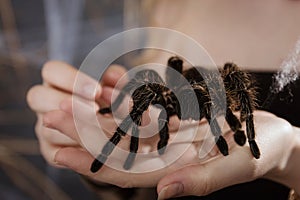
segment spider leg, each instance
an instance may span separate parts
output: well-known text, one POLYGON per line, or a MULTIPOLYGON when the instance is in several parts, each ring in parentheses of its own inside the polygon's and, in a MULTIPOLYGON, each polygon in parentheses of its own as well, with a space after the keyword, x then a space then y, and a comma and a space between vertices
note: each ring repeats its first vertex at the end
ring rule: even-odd
POLYGON ((179 99, 183 102, 181 106, 182 106, 182 110, 180 115, 177 116, 179 116, 181 120, 192 119, 196 120, 200 120, 204 117, 206 118, 210 126, 211 133, 212 133, 215 138, 215 142, 218 148, 223 155, 228 155, 228 146, 226 141, 222 135, 221 136, 222 132, 221 129, 215 117, 211 117, 211 105, 212 107, 211 99, 207 92, 207 90, 203 85, 199 84, 193 84, 192 87, 194 89, 183 89, 179 95, 179 99), (193 96, 196 95, 197 99, 195 100, 193 96), (194 109, 197 108, 198 106, 198 109, 194 109))
POLYGON ((168 66, 166 70, 166 83, 168 86, 169 87, 173 88, 173 89, 177 87, 180 80, 182 76, 183 66, 183 61, 178 57, 170 57, 168 61, 168 66))
POLYGON ((252 85, 248 74, 240 70, 235 64, 231 63, 226 63, 224 66, 222 73, 223 73, 224 84, 227 91, 227 93, 231 93, 236 104, 240 104, 241 115, 240 119, 242 121, 246 120, 246 129, 248 141, 250 148, 251 152, 257 160, 260 156, 260 151, 257 144, 255 140, 255 132, 253 118, 253 110, 255 106, 254 97, 255 91, 252 85))
POLYGON ((156 97, 156 95, 153 90, 150 89, 149 85, 145 84, 140 87, 136 90, 134 92, 132 95, 133 101, 134 103, 133 108, 130 114, 131 117, 134 123, 132 129, 132 134, 130 144, 130 152, 123 166, 123 168, 127 170, 131 168, 136 156, 136 153, 138 149, 139 135, 139 131, 138 126, 140 126, 143 112, 148 109, 149 106, 156 97))
POLYGON ((99 113, 102 114, 110 113, 114 111, 119 107, 123 100, 126 95, 127 94, 134 89, 137 89, 137 86, 141 86, 150 83, 154 83, 161 84, 165 82, 163 80, 156 71, 147 69, 148 70, 142 70, 137 72, 134 78, 129 81, 122 89, 116 99, 112 104, 110 107, 103 108, 99 110, 99 113))
POLYGON ((233 114, 231 109, 229 108, 228 107, 226 113, 225 118, 226 120, 231 129, 234 133, 234 138, 237 144, 240 144, 238 145, 242 146, 244 145, 246 141, 246 137, 245 134, 243 130, 240 130, 242 126, 238 118, 233 114))
POLYGON ((213 118, 211 118, 210 113, 210 109, 209 107, 205 113, 205 117, 208 121, 212 133, 215 137, 215 142, 217 146, 220 151, 224 156, 228 155, 228 146, 226 141, 222 135, 221 136, 222 132, 221 129, 215 117, 213 118))
MULTIPOLYGON (((110 139, 104 146, 102 150, 100 155, 95 159, 91 166, 90 170, 95 173, 96 172, 101 168, 106 161, 108 157, 112 152, 115 147, 120 141, 123 135, 124 137, 131 126, 133 122, 137 125, 140 123, 141 117, 144 111, 148 109, 149 106, 152 101, 156 96, 156 95, 151 89, 150 90, 148 85, 142 85, 142 86, 138 88, 133 92, 132 96, 134 104, 132 109, 128 116, 124 119, 116 130, 114 134, 110 139)), ((132 151, 135 151, 136 147, 132 144, 132 151)), ((133 162, 132 157, 132 155, 131 155, 128 162, 133 162)), ((134 129, 134 134, 136 134, 137 127, 132 129, 134 129)), ((126 164, 125 162, 126 167, 131 164, 130 163, 126 164)), ((133 143, 134 143, 135 139, 133 139, 133 143)))
POLYGON ((164 109, 162 109, 159 115, 158 119, 159 133, 160 139, 157 145, 157 149, 159 154, 162 155, 165 151, 169 138, 169 130, 168 125, 169 119, 169 115, 168 115, 166 110, 164 109))
POLYGON ((252 106, 251 104, 249 95, 247 91, 242 91, 244 92, 241 92, 240 96, 242 104, 241 112, 246 114, 245 119, 246 117, 246 129, 248 140, 249 146, 250 144, 250 149, 254 157, 257 159, 260 157, 260 151, 258 146, 255 140, 255 132, 253 118, 253 113, 252 106))
POLYGON ((102 149, 101 153, 93 162, 91 166, 90 171, 94 173, 101 169, 103 165, 106 161, 108 157, 112 152, 115 147, 120 141, 123 135, 124 137, 126 133, 130 127, 132 123, 131 117, 129 114, 122 122, 118 128, 116 130, 114 134, 110 139, 104 146, 102 149))
POLYGON ((133 124, 132 129, 132 134, 130 142, 130 152, 123 166, 123 168, 127 170, 131 168, 133 163, 135 159, 138 148, 139 140, 139 131, 138 126, 142 125, 141 124, 141 118, 140 118, 133 124))

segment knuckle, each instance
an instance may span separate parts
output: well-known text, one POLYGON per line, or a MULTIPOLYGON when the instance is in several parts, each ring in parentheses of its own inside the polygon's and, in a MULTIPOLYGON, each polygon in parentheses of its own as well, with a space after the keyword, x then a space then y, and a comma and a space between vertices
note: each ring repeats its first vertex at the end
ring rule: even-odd
POLYGON ((42 137, 43 139, 48 142, 53 144, 57 142, 57 136, 56 132, 58 131, 55 130, 46 128, 43 130, 42 137))
POLYGON ((288 137, 286 136, 292 136, 293 134, 293 128, 291 124, 287 121, 283 119, 279 119, 282 121, 281 126, 283 134, 281 135, 286 138, 288 137))
POLYGON ((46 141, 51 143, 52 141, 53 143, 54 138, 53 134, 49 133, 49 129, 46 130, 45 128, 42 134, 42 138, 46 141))
MULTIPOLYGON (((56 130, 44 127, 40 121, 43 119, 38 119, 38 121, 35 126, 35 132, 40 142, 55 143, 55 141, 57 140, 56 136, 57 138, 56 130)), ((50 120, 46 123, 51 124, 50 120)))
POLYGON ((40 123, 39 122, 40 119, 38 119, 37 123, 35 125, 34 130, 35 128, 35 133, 38 139, 40 139, 42 130, 42 127, 40 123))
POLYGON ((42 120, 43 115, 39 114, 37 114, 37 119, 34 127, 35 133, 39 140, 41 136, 43 131, 44 131, 45 128, 44 127, 42 124, 43 120, 42 122, 43 118, 42 120))

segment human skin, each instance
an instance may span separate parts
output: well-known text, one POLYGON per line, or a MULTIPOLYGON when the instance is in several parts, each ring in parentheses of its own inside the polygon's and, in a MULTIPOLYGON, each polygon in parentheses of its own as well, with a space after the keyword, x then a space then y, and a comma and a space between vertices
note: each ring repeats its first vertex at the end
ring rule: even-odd
MULTIPOLYGON (((191 195, 197 195, 201 196, 231 185, 250 181, 262 177, 282 183, 293 188, 298 192, 300 191, 300 175, 296 167, 300 165, 299 157, 300 153, 300 140, 299 129, 292 126, 286 121, 270 113, 262 111, 255 111, 254 115, 257 142, 261 151, 261 159, 254 159, 247 145, 241 147, 235 144, 232 139, 232 134, 226 125, 224 129, 228 132, 225 137, 230 147, 230 154, 225 157, 214 150, 205 160, 199 160, 197 151, 202 142, 201 138, 195 142, 187 141, 181 141, 192 143, 182 157, 164 168, 145 173, 134 173, 115 169, 105 166, 97 173, 90 173, 90 165, 94 159, 82 142, 80 134, 76 128, 76 123, 82 123, 92 130, 94 125, 85 120, 85 116, 75 122, 73 117, 72 96, 79 97, 76 103, 85 107, 89 114, 96 112, 100 105, 110 103, 112 89, 126 70, 119 66, 113 66, 107 70, 103 77, 101 85, 96 81, 84 75, 83 81, 78 85, 83 89, 74 94, 72 93, 75 80, 78 71, 64 62, 52 61, 45 64, 42 71, 43 85, 35 86, 29 90, 27 97, 28 103, 37 114, 36 133, 39 140, 42 154, 51 165, 68 168, 88 177, 92 180, 116 185, 122 187, 157 187, 160 200, 174 196, 191 195), (83 90, 88 87, 87 85, 99 88, 95 91, 83 90)), ((97 120, 107 125, 108 130, 113 131, 116 125, 111 116, 105 116, 97 115, 97 120)), ((177 134, 176 129, 171 127, 171 142, 166 151, 166 155, 177 147, 179 143, 172 143, 172 137, 177 134)), ((152 164, 163 162, 165 157, 158 156, 151 159, 152 164)), ((201 131, 208 127, 207 122, 200 122, 198 132, 201 136, 201 131)), ((129 142, 128 136, 119 143, 121 147, 126 148, 129 142)), ((150 143, 145 140, 141 142, 139 148, 148 147, 150 143)), ((156 142, 151 143, 151 150, 155 150, 156 142)), ((174 120, 171 125, 175 126, 178 121, 174 120)), ((144 164, 137 161, 133 165, 144 164)), ((107 131, 106 135, 112 134, 107 131)))

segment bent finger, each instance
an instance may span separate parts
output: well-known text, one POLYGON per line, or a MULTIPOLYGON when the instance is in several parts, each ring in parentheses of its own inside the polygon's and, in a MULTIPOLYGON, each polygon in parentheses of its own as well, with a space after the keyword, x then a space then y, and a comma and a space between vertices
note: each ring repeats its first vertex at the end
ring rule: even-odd
POLYGON ((87 176, 93 179, 106 183, 112 184, 123 188, 140 187, 151 187, 155 186, 158 180, 162 175, 166 173, 165 169, 146 173, 131 173, 118 170, 108 167, 105 164, 98 173, 94 173, 90 172, 90 164, 94 161, 94 157, 84 149, 82 149, 71 147, 65 147, 67 148, 62 148, 58 150, 55 156, 55 161, 56 159, 57 164, 64 166, 73 170, 79 173, 87 176))
POLYGON ((47 112, 51 110, 54 110, 59 109, 59 105, 62 100, 67 98, 71 98, 71 95, 67 93, 57 90, 53 88, 41 85, 36 85, 29 90, 27 94, 27 100, 28 104, 32 110, 33 110, 40 113, 47 112))
POLYGON ((55 159, 55 156, 57 152, 61 147, 60 146, 56 146, 49 143, 45 140, 39 140, 40 149, 41 153, 46 161, 48 161, 46 162, 52 166, 57 167, 63 167, 63 166, 58 164, 55 159))
POLYGON ((69 137, 64 134, 63 134, 57 130, 45 127, 43 124, 43 114, 38 114, 37 117, 38 117, 35 128, 36 135, 38 138, 40 142, 42 140, 54 146, 78 146, 79 144, 75 141, 69 137))
POLYGON ((74 120, 73 116, 70 114, 60 110, 54 110, 56 111, 51 111, 45 114, 43 119, 44 125, 48 127, 56 130, 69 137, 78 143, 85 148, 90 152, 99 152, 99 146, 103 146, 107 140, 107 135, 103 131, 102 127, 97 126, 78 119, 74 120))
POLYGON ((94 99, 96 95, 101 94, 101 88, 99 84, 96 80, 85 74, 79 71, 70 65, 66 63, 59 61, 50 61, 45 63, 42 70, 42 76, 46 84, 50 85, 54 87, 70 93, 74 93, 88 99, 94 99))
POLYGON ((101 82, 103 86, 113 87, 117 86, 119 89, 123 87, 127 82, 128 81, 126 75, 127 70, 123 67, 124 66, 113 64, 115 65, 111 65, 104 73, 102 77, 101 82))
POLYGON ((116 126, 113 119, 108 117, 105 117, 99 114, 97 114, 97 110, 99 109, 98 105, 94 102, 90 102, 82 101, 82 99, 75 98, 71 99, 66 99, 61 102, 60 106, 61 110, 68 113, 73 116, 73 123, 77 124, 77 129, 83 126, 79 125, 80 124, 85 123, 85 126, 94 126, 98 127, 100 125, 101 129, 105 130, 108 132, 112 132, 116 127, 116 126))
POLYGON ((58 131, 72 139, 78 143, 80 143, 80 138, 79 138, 77 133, 76 128, 72 115, 63 111, 59 110, 52 110, 54 111, 47 112, 43 117, 43 124, 45 127, 54 129, 58 131))

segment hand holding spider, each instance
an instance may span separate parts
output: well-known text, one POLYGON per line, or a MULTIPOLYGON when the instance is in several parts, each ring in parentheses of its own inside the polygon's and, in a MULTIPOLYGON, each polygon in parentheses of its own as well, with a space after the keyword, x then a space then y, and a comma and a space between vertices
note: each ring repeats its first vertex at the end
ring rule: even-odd
MULTIPOLYGON (((261 158, 257 160, 251 154, 247 145, 242 147, 233 142, 232 132, 224 137, 228 141, 230 154, 227 158, 219 154, 209 155, 210 159, 204 162, 199 162, 197 151, 199 149, 200 141, 191 145, 189 150, 181 158, 178 162, 186 166, 179 169, 175 162, 173 166, 155 172, 143 174, 134 174, 123 171, 117 171, 104 166, 99 173, 93 174, 89 171, 90 165, 94 158, 84 148, 80 143, 71 113, 71 95, 79 95, 90 104, 83 104, 90 107, 90 111, 95 102, 85 95, 76 94, 72 94, 72 88, 77 71, 64 64, 51 62, 51 67, 44 68, 44 80, 45 84, 42 86, 36 86, 29 91, 28 98, 29 104, 34 111, 39 115, 36 129, 43 155, 50 164, 66 167, 89 177, 94 180, 114 184, 123 187, 155 187, 158 183, 158 192, 162 192, 161 197, 165 198, 176 194, 172 193, 173 183, 183 183, 184 189, 180 195, 203 195, 222 188, 238 183, 245 182, 262 177, 278 181, 290 186, 296 189, 296 185, 292 182, 292 178, 299 181, 291 169, 292 161, 288 160, 291 156, 291 152, 297 148, 300 144, 296 131, 288 122, 273 115, 265 112, 258 111, 254 112, 257 137, 257 141, 261 151, 261 158), (42 125, 42 120, 44 116, 47 120, 47 124, 42 125)), ((108 70, 105 76, 101 96, 102 101, 109 103, 111 92, 116 82, 125 71, 118 67, 113 70, 108 70)), ((208 127, 208 123, 201 123, 199 130, 203 130, 208 127)), ((87 127, 92 126, 83 120, 87 127)), ((138 166, 138 159, 134 164, 138 166)), ((152 146, 156 147, 156 141, 152 146)), ((158 160, 163 156, 157 156, 158 160)), ((84 87, 84 83, 80 86, 84 87)))
MULTIPOLYGON (((98 129, 87 120, 87 116, 96 114, 94 108, 103 102, 110 103, 113 88, 116 83, 125 72, 123 68, 116 66, 108 69, 103 78, 102 86, 97 94, 97 105, 94 101, 94 98, 91 93, 81 92, 83 93, 72 93, 72 91, 76 76, 79 72, 65 63, 52 61, 47 63, 42 69, 44 85, 33 86, 28 93, 28 102, 30 106, 38 115, 38 120, 36 126, 36 133, 38 137, 42 154, 49 164, 59 167, 66 167, 84 175, 88 175, 91 179, 124 187, 151 187, 155 186, 161 177, 165 175, 169 171, 173 171, 179 167, 174 162, 174 166, 150 173, 142 174, 134 174, 115 170, 108 167, 104 167, 101 173, 93 174, 89 171, 90 165, 94 158, 85 148, 77 132, 76 126, 72 114, 72 95, 80 99, 78 103, 86 112, 83 113, 80 123, 87 127, 91 134, 98 135, 98 129)), ((104 117, 98 114, 101 124, 107 124, 106 129, 110 130, 107 136, 110 137, 116 127, 114 120, 112 118, 104 117)), ((184 163, 190 163, 195 155, 197 159, 197 151, 191 146, 186 155, 179 162, 181 166, 184 163)), ((95 81, 86 76, 80 86, 84 92, 87 84, 96 84, 95 81)), ((148 161, 152 163, 163 163, 163 157, 155 156, 156 157, 148 161)), ((128 140, 124 140, 124 149, 127 149, 128 140)), ((150 143, 148 139, 146 146, 148 149, 150 143)), ((154 141, 152 148, 156 149, 156 144, 154 141)), ((171 132, 177 128, 170 128, 171 132)), ((99 146, 98 140, 95 145, 99 146)), ((139 149, 144 149, 142 145, 139 149)))

